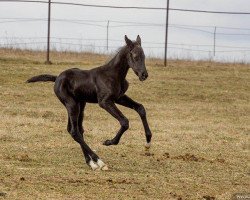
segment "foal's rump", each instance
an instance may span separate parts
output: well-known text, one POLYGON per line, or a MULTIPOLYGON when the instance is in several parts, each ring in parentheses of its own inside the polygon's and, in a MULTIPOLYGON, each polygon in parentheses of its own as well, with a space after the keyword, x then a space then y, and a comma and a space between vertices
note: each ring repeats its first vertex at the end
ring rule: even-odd
POLYGON ((47 81, 55 82, 55 81, 57 77, 57 76, 47 74, 43 74, 41 75, 35 76, 31 78, 26 81, 27 83, 38 82, 49 82, 47 81))

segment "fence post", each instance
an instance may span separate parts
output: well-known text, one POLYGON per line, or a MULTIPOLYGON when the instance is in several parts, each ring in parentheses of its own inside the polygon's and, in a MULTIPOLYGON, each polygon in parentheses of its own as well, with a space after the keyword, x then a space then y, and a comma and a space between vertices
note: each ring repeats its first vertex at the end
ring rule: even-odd
POLYGON ((52 64, 50 60, 50 30, 51 14, 51 0, 49 0, 48 3, 48 25, 47 40, 47 56, 45 64, 52 64))
POLYGON ((107 26, 107 33, 106 46, 108 52, 109 49, 109 22, 110 22, 108 19, 107 26))
POLYGON ((168 42, 168 28, 169 14, 169 1, 171 0, 167 0, 167 4, 166 15, 166 24, 165 39, 165 51, 164 62, 164 66, 167 66, 167 56, 168 42))
POLYGON ((214 27, 214 48, 213 51, 215 57, 216 54, 216 31, 217 27, 214 27))

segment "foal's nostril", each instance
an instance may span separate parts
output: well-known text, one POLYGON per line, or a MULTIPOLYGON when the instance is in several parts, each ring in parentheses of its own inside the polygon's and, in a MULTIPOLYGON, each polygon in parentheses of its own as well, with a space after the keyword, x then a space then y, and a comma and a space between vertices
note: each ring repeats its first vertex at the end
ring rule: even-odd
POLYGON ((148 76, 148 73, 146 72, 141 72, 143 73, 139 73, 139 79, 142 81, 146 80, 148 76))
POLYGON ((142 76, 145 80, 148 76, 148 73, 146 72, 145 71, 142 75, 142 76))

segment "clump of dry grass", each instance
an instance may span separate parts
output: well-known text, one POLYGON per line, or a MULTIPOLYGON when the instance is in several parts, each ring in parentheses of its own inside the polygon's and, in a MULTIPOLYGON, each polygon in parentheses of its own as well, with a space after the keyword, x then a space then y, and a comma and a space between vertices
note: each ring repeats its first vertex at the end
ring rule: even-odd
POLYGON ((230 199, 234 193, 249 192, 249 167, 247 162, 249 158, 250 106, 250 69, 248 65, 212 63, 210 62, 170 61, 168 68, 161 66, 159 60, 148 60, 149 79, 142 84, 133 72, 129 72, 128 77, 130 84, 128 95, 137 101, 143 103, 147 110, 148 118, 153 134, 153 145, 149 152, 145 152, 144 147, 145 137, 140 119, 134 111, 119 107, 130 120, 130 129, 125 133, 120 145, 112 147, 103 146, 102 142, 106 139, 112 138, 119 127, 118 122, 96 105, 87 105, 84 124, 86 141, 111 168, 109 172, 92 172, 84 163, 81 150, 66 131, 66 124, 67 118, 65 109, 56 98, 53 93, 53 83, 24 84, 26 80, 32 76, 43 73, 58 74, 67 68, 77 66, 84 69, 103 64, 108 57, 102 55, 52 52, 53 65, 44 65, 44 53, 27 51, 6 51, 0 48, 0 90, 1 96, 0 103, 1 107, 0 124, 0 195, 8 199, 131 199, 184 199, 188 200, 197 199, 230 199))

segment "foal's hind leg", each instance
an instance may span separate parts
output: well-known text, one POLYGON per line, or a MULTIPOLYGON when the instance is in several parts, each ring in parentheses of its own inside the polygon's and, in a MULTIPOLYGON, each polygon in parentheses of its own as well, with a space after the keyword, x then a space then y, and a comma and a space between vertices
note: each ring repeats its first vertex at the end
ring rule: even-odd
MULTIPOLYGON (((81 102, 80 104, 79 102, 80 108, 78 120, 78 127, 81 134, 83 136, 84 131, 82 123, 83 123, 84 114, 84 110, 86 103, 87 102, 81 102)), ((69 133, 71 130, 70 116, 69 118, 68 116, 68 122, 67 129, 69 133)))
POLYGON ((79 129, 79 125, 78 125, 80 113, 80 103, 75 102, 72 98, 68 97, 65 103, 65 106, 68 112, 70 127, 72 128, 69 131, 74 140, 79 143, 81 147, 87 163, 93 170, 99 168, 103 170, 107 170, 107 166, 103 163, 103 161, 99 159, 99 158, 90 148, 85 142, 81 133, 79 129))
POLYGON ((80 111, 78 120, 78 124, 79 130, 81 134, 82 136, 84 132, 83 124, 84 112, 84 111, 86 104, 86 102, 81 102, 80 105, 80 111))
POLYGON ((146 113, 145 109, 143 105, 138 103, 134 101, 130 98, 128 96, 124 95, 116 101, 116 103, 132 109, 133 109, 139 114, 143 124, 145 132, 146 140, 147 142, 145 146, 146 148, 150 148, 150 145, 152 134, 147 121, 146 113))

